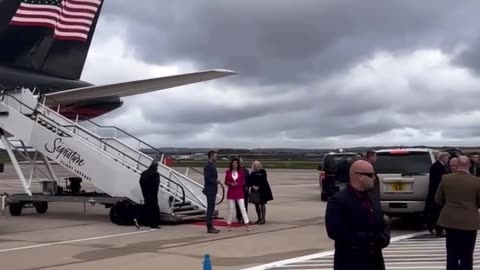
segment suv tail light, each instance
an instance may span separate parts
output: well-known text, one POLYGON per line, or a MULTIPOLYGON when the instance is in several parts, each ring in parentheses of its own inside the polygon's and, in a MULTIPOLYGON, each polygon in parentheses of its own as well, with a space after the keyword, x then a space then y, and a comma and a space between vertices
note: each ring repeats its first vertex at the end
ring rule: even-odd
POLYGON ((325 179, 325 171, 321 170, 323 171, 320 171, 320 181, 324 181, 325 179))

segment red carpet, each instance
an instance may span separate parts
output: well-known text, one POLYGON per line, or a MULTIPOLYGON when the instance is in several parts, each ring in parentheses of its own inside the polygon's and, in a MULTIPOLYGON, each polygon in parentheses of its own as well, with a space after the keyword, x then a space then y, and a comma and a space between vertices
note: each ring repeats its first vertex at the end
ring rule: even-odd
MULTIPOLYGON (((227 227, 227 225, 226 220, 222 220, 218 219, 213 221, 213 226, 216 227, 227 227)), ((232 221, 231 227, 243 227, 246 225, 238 223, 237 223, 235 219, 234 221, 232 221)), ((201 221, 199 222, 190 223, 193 225, 206 226, 206 221, 201 221)))

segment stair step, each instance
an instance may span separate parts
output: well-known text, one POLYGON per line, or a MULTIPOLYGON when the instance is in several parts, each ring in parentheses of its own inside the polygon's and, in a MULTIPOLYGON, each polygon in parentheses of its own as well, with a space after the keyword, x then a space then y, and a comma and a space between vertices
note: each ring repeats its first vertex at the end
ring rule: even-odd
POLYGON ((174 211, 175 215, 185 216, 189 215, 188 216, 192 215, 205 214, 206 212, 207 211, 200 209, 196 209, 198 210, 193 210, 183 211, 175 212, 174 211))
POLYGON ((180 211, 197 210, 198 208, 198 206, 188 205, 183 206, 173 207, 173 211, 180 211))
POLYGON ((173 205, 175 207, 185 205, 191 205, 191 202, 190 201, 186 201, 184 204, 181 202, 174 202, 173 205))
MULTIPOLYGON (((206 213, 201 213, 203 214, 191 215, 180 215, 176 214, 172 215, 168 214, 161 214, 161 218, 163 222, 167 223, 178 224, 184 224, 187 222, 205 221, 206 219, 206 213)), ((218 210, 215 210, 213 214, 215 220, 218 218, 218 210)))
POLYGON ((204 214, 202 215, 198 215, 182 216, 181 219, 183 221, 198 221, 196 220, 201 221, 206 220, 206 215, 204 214))
MULTIPOLYGON (((53 131, 58 128, 54 126, 45 121, 41 120, 39 120, 38 123, 43 126, 52 131, 53 131)), ((70 137, 69 135, 64 132, 60 130, 58 130, 57 134, 62 137, 70 137)), ((33 115, 30 117, 34 120, 35 120, 35 116, 33 115)))

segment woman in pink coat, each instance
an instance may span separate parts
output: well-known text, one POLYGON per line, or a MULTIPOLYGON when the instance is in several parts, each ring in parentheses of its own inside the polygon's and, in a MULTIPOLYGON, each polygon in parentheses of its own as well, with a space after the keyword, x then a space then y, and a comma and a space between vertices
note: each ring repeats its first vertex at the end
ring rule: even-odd
POLYGON ((228 188, 227 194, 228 206, 228 215, 227 220, 228 230, 231 231, 231 224, 233 217, 233 212, 235 209, 235 202, 238 202, 247 231, 251 230, 248 225, 249 223, 248 215, 247 215, 244 203, 244 193, 243 188, 245 181, 245 176, 242 167, 241 168, 239 159, 233 158, 230 164, 230 168, 226 170, 225 177, 225 184, 228 188))

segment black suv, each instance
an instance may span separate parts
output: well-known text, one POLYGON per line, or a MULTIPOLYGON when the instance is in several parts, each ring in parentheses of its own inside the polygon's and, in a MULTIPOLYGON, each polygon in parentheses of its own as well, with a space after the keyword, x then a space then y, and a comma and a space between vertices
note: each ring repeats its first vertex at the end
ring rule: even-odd
POLYGON ((457 148, 443 148, 438 150, 441 152, 445 152, 449 153, 450 157, 451 158, 456 157, 458 157, 464 154, 463 153, 461 150, 462 149, 457 148))
POLYGON ((351 152, 347 152, 343 153, 342 152, 338 153, 329 153, 325 155, 322 164, 319 165, 318 169, 320 172, 319 178, 319 182, 321 193, 321 201, 327 201, 329 197, 333 195, 341 189, 349 180, 349 169, 352 162, 357 158, 358 154, 351 152))

